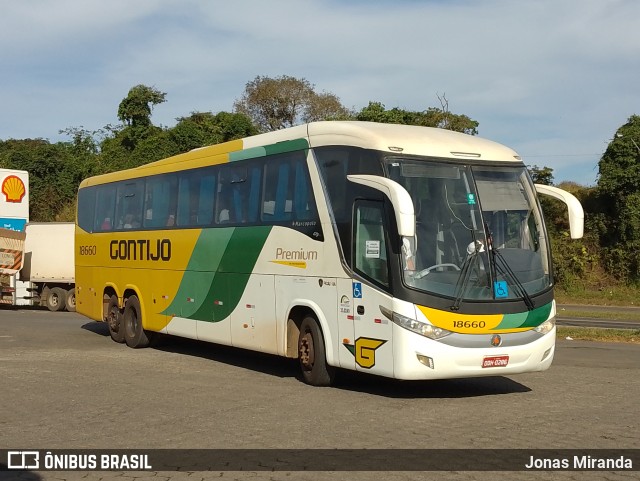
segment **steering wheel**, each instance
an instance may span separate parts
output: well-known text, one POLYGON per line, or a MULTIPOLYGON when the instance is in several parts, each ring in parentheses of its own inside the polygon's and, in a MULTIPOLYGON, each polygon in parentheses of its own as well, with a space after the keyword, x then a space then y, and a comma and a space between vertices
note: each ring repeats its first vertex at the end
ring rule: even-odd
POLYGON ((437 264, 430 267, 422 270, 415 274, 414 278, 420 279, 424 277, 429 274, 432 270, 443 267, 451 267, 460 272, 460 268, 455 264, 451 263, 440 263, 442 264, 437 264))

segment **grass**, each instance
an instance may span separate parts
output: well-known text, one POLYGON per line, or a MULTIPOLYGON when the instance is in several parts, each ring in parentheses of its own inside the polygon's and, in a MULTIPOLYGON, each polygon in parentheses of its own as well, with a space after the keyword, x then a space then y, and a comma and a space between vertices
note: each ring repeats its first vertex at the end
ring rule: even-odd
POLYGON ((555 292, 556 300, 559 304, 576 304, 595 305, 618 306, 625 306, 640 307, 640 288, 635 286, 621 285, 611 285, 609 286, 596 289, 590 288, 576 287, 569 289, 556 288, 555 292))
POLYGON ((563 310, 560 308, 557 312, 557 317, 568 318, 579 318, 596 319, 619 320, 640 321, 640 312, 605 311, 596 311, 567 309, 563 310))
POLYGON ((577 327, 567 327, 559 326, 557 329, 557 339, 564 339, 568 337, 574 340, 605 341, 603 342, 620 342, 640 344, 640 330, 616 329, 587 328, 577 327))

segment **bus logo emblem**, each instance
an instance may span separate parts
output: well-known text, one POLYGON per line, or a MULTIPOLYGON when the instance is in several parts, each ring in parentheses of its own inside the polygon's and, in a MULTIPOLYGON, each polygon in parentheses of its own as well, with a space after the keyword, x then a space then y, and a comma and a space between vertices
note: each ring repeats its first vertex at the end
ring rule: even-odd
POLYGON ((376 350, 381 346, 387 342, 386 340, 374 339, 373 338, 359 337, 354 344, 342 343, 354 356, 357 364, 361 367, 369 369, 375 366, 376 358, 376 350))

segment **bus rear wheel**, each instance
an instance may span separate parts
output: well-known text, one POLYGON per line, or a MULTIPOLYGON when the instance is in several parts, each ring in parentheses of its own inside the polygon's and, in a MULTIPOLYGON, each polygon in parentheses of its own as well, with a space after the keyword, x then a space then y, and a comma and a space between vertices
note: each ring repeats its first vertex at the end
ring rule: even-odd
POLYGON ((143 348, 149 346, 149 339, 142 326, 142 319, 139 299, 135 295, 131 295, 126 301, 123 315, 124 339, 127 345, 132 348, 143 348))
POLYGON ((301 324, 298 342, 298 356, 303 378, 306 383, 316 386, 328 386, 332 384, 335 376, 335 368, 327 365, 326 360, 326 356, 325 345, 322 333, 317 321, 314 317, 310 316, 304 318, 301 324))
POLYGON ((65 302, 66 310, 69 312, 76 312, 75 292, 75 288, 72 288, 65 292, 67 293, 66 294, 65 302))
POLYGON ((112 295, 109 300, 107 311, 107 322, 112 340, 118 343, 125 343, 124 334, 124 328, 122 320, 122 313, 119 308, 117 295, 112 295))

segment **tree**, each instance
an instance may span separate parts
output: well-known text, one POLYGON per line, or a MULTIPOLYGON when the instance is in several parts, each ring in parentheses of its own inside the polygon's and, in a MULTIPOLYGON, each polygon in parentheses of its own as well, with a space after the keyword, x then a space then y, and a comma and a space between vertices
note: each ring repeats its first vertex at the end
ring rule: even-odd
POLYGON ((166 101, 166 93, 161 92, 153 87, 149 87, 141 84, 135 86, 130 89, 126 98, 121 101, 118 108, 118 118, 126 125, 132 127, 145 127, 151 125, 150 117, 154 106, 166 101))
POLYGON ((439 97, 442 103, 442 108, 430 107, 424 111, 414 111, 406 110, 395 107, 388 111, 381 102, 369 102, 368 106, 364 108, 355 116, 357 120, 365 121, 411 125, 441 128, 465 133, 476 136, 479 123, 471 119, 467 115, 454 114, 448 111, 448 100, 439 97))
POLYGON ((337 96, 324 92, 320 94, 316 93, 312 84, 304 78, 296 78, 284 75, 274 78, 259 76, 246 84, 244 93, 241 98, 236 100, 234 104, 234 112, 247 115, 255 124, 261 132, 267 132, 289 127, 305 122, 324 119, 339 118, 344 118, 349 115, 348 111, 340 102, 337 96))
POLYGON ((610 271, 620 277, 627 275, 629 279, 640 280, 640 146, 640 116, 632 115, 625 124, 618 129, 599 162, 598 186, 602 216, 606 225, 600 241, 604 248, 605 261, 610 271))
POLYGON ((11 169, 25 170, 29 172, 30 217, 31 221, 49 221, 56 220, 58 214, 68 205, 74 202, 78 185, 87 173, 84 163, 74 158, 76 145, 62 142, 54 144, 42 139, 25 139, 0 142, 0 166, 11 169))
POLYGON ((534 183, 538 184, 549 185, 553 185, 553 169, 547 166, 543 167, 538 167, 537 165, 533 165, 528 169, 534 183))
POLYGON ((182 152, 195 148, 247 137, 258 133, 257 129, 246 115, 239 113, 220 112, 216 114, 209 112, 193 112, 187 117, 180 117, 176 126, 170 130, 170 134, 182 152))

